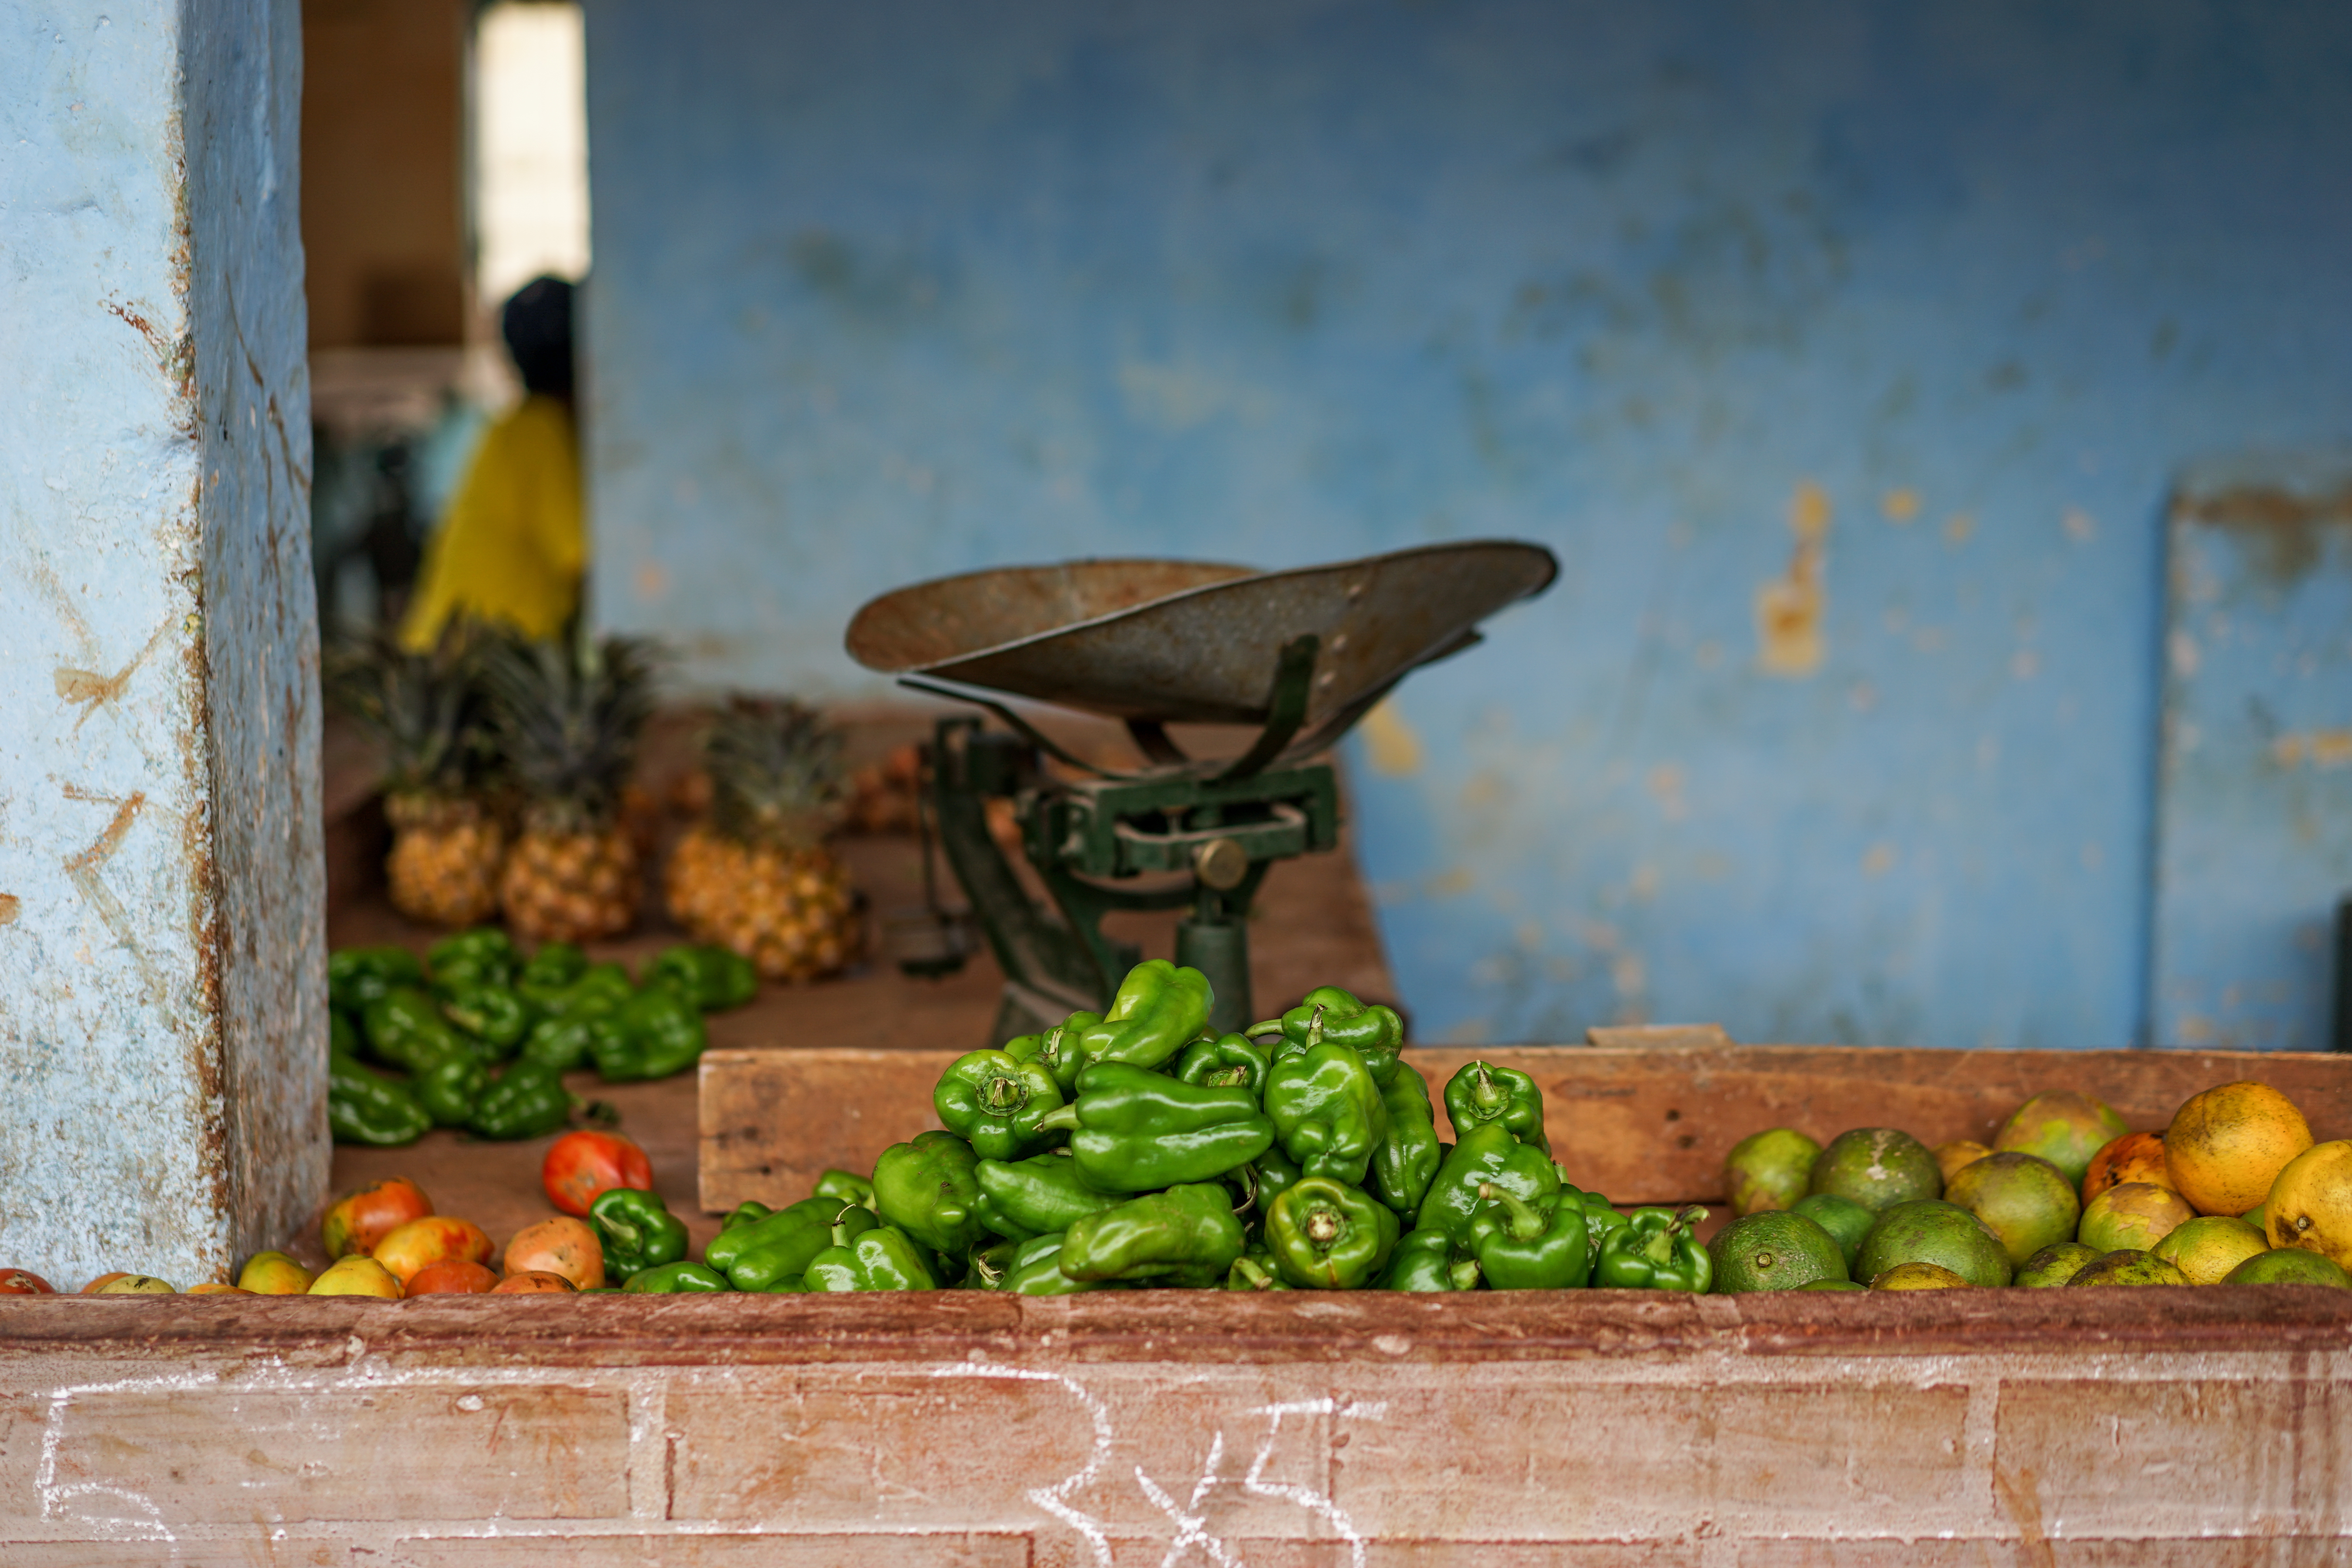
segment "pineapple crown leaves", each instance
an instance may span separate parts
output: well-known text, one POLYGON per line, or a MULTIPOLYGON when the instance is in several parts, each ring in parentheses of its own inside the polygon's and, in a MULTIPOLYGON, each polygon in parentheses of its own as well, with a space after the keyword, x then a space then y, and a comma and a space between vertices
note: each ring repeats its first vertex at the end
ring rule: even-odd
POLYGON ((382 626, 336 635, 322 651, 322 684, 329 700, 375 736, 385 751, 387 794, 461 796, 479 791, 495 767, 496 752, 478 685, 484 638, 477 626, 453 621, 430 649, 412 651, 382 626))
POLYGON ((490 642, 482 658, 482 685, 509 773, 551 830, 576 832, 609 823, 635 762, 638 739, 654 709, 656 647, 647 640, 617 637, 595 640, 584 637, 529 643, 510 637, 490 642))
POLYGON ((717 717, 703 738, 703 763, 712 786, 711 821, 721 834, 738 840, 800 847, 820 841, 837 816, 842 789, 842 735, 815 709, 792 699, 736 695, 717 717))

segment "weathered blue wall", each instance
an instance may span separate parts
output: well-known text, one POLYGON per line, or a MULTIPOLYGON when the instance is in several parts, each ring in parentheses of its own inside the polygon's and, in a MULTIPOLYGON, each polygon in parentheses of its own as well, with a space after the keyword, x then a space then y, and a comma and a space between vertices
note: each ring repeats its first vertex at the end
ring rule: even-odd
POLYGON ((2189 456, 2336 438, 2352 426, 2351 12, 2317 6, 1507 3, 805 4, 588 0, 595 246, 591 435, 601 617, 678 639, 698 679, 855 689, 838 632, 857 602, 898 582, 982 564, 1090 553, 1179 552, 1284 565, 1469 534, 1532 536, 1562 555, 1561 585, 1496 624, 1486 647, 1412 679, 1359 747, 1360 841, 1405 994, 1429 1036, 1561 1038, 1611 1018, 1719 1018, 1739 1037, 2113 1046, 2147 1029, 2162 510, 2169 477, 2189 456))

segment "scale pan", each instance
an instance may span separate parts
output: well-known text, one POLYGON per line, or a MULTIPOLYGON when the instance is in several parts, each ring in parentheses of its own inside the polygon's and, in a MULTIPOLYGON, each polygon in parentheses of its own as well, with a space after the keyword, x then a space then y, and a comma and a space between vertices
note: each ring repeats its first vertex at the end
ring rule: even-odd
POLYGON ((1485 616, 1549 587, 1559 567, 1549 549, 1518 541, 1476 541, 1425 546, 1337 563, 1265 573, 1226 564, 1153 560, 1101 560, 974 572, 902 587, 866 604, 845 633, 846 650, 865 667, 891 675, 918 675, 1119 719, 1160 722, 1265 724, 1282 647, 1306 633, 1320 638, 1307 724, 1321 725, 1349 713, 1417 666, 1465 647, 1485 616))

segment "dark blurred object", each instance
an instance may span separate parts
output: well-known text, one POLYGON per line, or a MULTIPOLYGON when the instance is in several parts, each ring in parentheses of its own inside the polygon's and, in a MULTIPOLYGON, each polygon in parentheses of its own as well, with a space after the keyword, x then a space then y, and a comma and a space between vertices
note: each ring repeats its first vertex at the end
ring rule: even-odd
POLYGON ((396 623, 416 578, 427 521, 420 516, 413 482, 415 457, 412 439, 403 435, 339 441, 326 427, 314 428, 314 481, 312 490, 313 566, 322 612, 352 608, 340 605, 335 584, 348 563, 364 563, 369 572, 371 603, 359 608, 363 617, 380 624, 396 623))
POLYGON ((2334 1010, 2331 1049, 2337 1052, 2352 1052, 2352 896, 2347 896, 2338 903, 2336 924, 2334 1010))
POLYGON ((527 393, 569 397, 574 387, 573 285, 551 276, 542 276, 525 285, 506 301, 499 317, 501 332, 527 393))
POLYGON ((911 742, 897 747, 882 760, 859 768, 852 774, 844 826, 850 832, 865 834, 911 834, 917 830, 920 784, 920 751, 911 742))

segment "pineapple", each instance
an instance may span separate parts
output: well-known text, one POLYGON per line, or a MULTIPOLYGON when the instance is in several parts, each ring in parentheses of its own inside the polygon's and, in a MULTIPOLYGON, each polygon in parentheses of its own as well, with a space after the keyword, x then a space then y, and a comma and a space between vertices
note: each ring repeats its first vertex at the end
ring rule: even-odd
POLYGON ((703 769, 711 788, 709 815, 686 832, 668 864, 666 879, 667 905, 673 918, 698 941, 721 944, 751 960, 763 977, 775 981, 803 982, 837 972, 858 954, 863 929, 847 874, 824 841, 840 814, 841 737, 814 710, 793 701, 737 697, 717 721, 704 740, 703 769))
POLYGON ((382 632, 331 652, 327 678, 338 704, 373 733, 385 752, 384 810, 394 837, 386 865, 391 902, 405 917, 452 929, 479 923, 498 909, 497 880, 507 837, 485 794, 491 753, 475 687, 478 640, 463 628, 452 630, 429 652, 413 653, 382 632))
POLYGON ((527 940, 575 942, 623 933, 634 923, 642 891, 639 847, 621 816, 623 793, 635 763, 638 737, 652 710, 651 649, 642 641, 612 637, 601 642, 499 643, 485 656, 484 682, 508 766, 526 802, 521 826, 499 880, 499 900, 511 931, 527 940))

